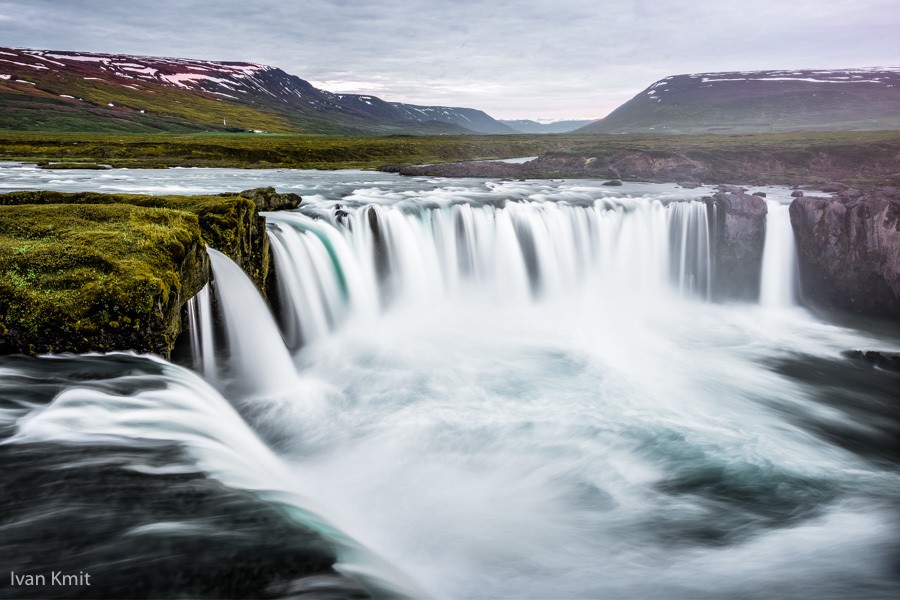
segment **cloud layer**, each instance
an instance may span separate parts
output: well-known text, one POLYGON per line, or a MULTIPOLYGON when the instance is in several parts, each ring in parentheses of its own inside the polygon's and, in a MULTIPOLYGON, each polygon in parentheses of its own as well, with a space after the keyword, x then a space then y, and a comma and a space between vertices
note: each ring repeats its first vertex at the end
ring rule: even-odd
POLYGON ((445 104, 481 108, 497 118, 585 118, 602 116, 656 80, 671 74, 704 71, 882 66, 900 64, 900 14, 895 0, 791 0, 757 0, 751 4, 713 0, 542 0, 495 1, 385 0, 369 2, 349 0, 255 1, 214 0, 135 2, 119 0, 26 0, 0 3, 0 44, 38 48, 249 61, 272 64, 330 90, 375 94, 385 99, 424 104, 445 104))

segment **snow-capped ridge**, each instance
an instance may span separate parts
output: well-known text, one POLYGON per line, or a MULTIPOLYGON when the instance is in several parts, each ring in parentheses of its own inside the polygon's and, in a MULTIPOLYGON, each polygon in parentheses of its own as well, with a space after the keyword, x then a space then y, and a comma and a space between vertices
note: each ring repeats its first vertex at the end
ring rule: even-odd
MULTIPOLYGON (((318 130, 369 131, 421 131, 448 133, 516 133, 511 129, 477 109, 446 107, 418 106, 386 101, 371 95, 335 94, 315 87, 307 81, 271 66, 245 62, 222 62, 193 59, 10 48, 1 48, 0 53, 0 70, 11 71, 14 81, 31 79, 31 70, 51 75, 45 80, 35 74, 36 88, 59 98, 65 95, 84 95, 73 86, 66 90, 64 82, 76 78, 80 81, 98 82, 97 86, 107 85, 149 94, 159 93, 160 87, 176 89, 180 93, 196 94, 218 102, 234 102, 269 115, 284 123, 287 130, 311 120, 318 130)), ((115 104, 123 110, 142 110, 141 100, 128 91, 128 97, 115 104)), ((95 104, 106 105, 109 91, 105 89, 95 104)), ((174 96, 164 102, 182 103, 174 96)), ((168 114, 164 108, 153 111, 159 114, 168 114)), ((152 104, 159 106, 158 95, 152 104)), ((174 114, 184 113, 176 108, 174 114)))

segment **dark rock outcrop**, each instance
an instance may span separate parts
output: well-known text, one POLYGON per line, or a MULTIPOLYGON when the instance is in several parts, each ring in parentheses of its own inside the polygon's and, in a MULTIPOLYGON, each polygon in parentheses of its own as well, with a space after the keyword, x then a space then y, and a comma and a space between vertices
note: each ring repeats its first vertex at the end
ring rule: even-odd
POLYGON ((875 367, 892 371, 900 372, 900 354, 894 354, 875 351, 867 351, 853 350, 843 352, 842 355, 853 360, 863 361, 875 367))
POLYGON ((262 187, 245 190, 236 194, 232 193, 220 194, 225 197, 237 195, 253 201, 259 211, 269 211, 292 210, 298 208, 302 202, 302 198, 298 195, 293 193, 278 193, 274 187, 262 187))
POLYGON ((722 191, 704 199, 714 216, 711 240, 714 262, 714 294, 719 298, 734 298, 752 300, 758 298, 764 244, 767 208, 765 201, 760 197, 744 193, 741 188, 729 188, 735 191, 722 191))
POLYGON ((900 189, 881 187, 831 198, 805 196, 794 200, 790 208, 791 221, 796 237, 804 301, 867 315, 900 319, 900 189))
POLYGON ((623 184, 622 180, 618 179, 612 179, 610 180, 605 182, 601 185, 608 186, 622 186, 623 184))

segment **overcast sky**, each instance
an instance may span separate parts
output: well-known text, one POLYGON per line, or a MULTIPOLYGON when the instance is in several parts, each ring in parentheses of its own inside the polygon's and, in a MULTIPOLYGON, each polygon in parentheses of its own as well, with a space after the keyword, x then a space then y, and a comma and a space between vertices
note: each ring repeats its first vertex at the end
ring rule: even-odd
POLYGON ((373 94, 392 101, 476 107, 498 118, 589 118, 603 116, 659 78, 678 73, 775 68, 900 66, 900 0, 530 0, 456 1, 418 0, 177 0, 0 0, 0 45, 65 50, 173 56, 218 60, 239 60, 274 65, 331 91, 373 94))

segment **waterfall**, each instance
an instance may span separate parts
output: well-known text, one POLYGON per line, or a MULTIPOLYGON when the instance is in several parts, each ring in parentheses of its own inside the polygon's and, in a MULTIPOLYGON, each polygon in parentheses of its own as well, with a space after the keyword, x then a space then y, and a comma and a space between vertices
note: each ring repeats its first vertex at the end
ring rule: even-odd
POLYGON ((281 320, 287 343, 292 347, 318 340, 330 331, 352 311, 375 314, 378 306, 377 287, 374 272, 363 273, 359 268, 348 243, 336 228, 321 220, 307 218, 295 213, 265 213, 277 276, 276 280, 281 301, 281 320))
POLYGON ((296 371, 281 335, 260 293, 242 269, 224 254, 213 249, 208 249, 216 285, 218 302, 221 310, 232 361, 232 371, 242 384, 259 393, 269 393, 287 389, 295 383, 296 371))
POLYGON ((790 221, 789 206, 774 200, 767 200, 766 229, 760 286, 760 304, 769 307, 788 307, 796 304, 797 290, 797 276, 798 266, 794 233, 790 221))
POLYGON ((712 290, 712 264, 710 246, 710 222, 709 209, 704 202, 693 201, 670 204, 668 208, 669 226, 669 238, 671 246, 671 273, 673 281, 680 291, 689 291, 709 298, 712 290))
POLYGON ((668 291, 708 299, 713 288, 709 208, 700 201, 662 203, 654 199, 606 198, 582 203, 539 201, 482 204, 472 202, 443 205, 392 205, 364 204, 316 213, 266 213, 280 300, 279 318, 288 345, 293 348, 322 338, 352 315, 374 315, 392 305, 431 303, 450 296, 486 295, 504 303, 517 304, 589 291, 607 295, 657 295, 668 291))
POLYGON ((187 303, 193 367, 196 371, 202 374, 207 381, 213 382, 217 380, 217 367, 215 355, 215 344, 213 326, 213 320, 210 289, 210 285, 206 285, 187 303))

